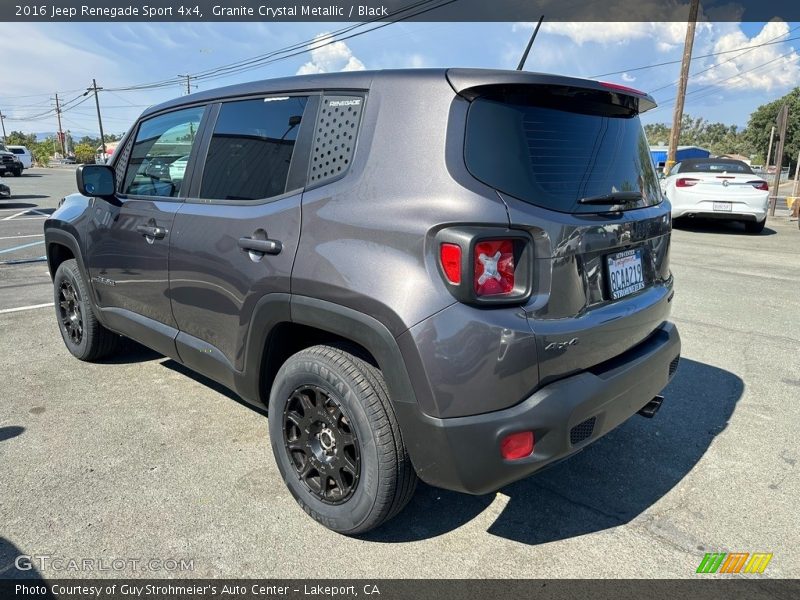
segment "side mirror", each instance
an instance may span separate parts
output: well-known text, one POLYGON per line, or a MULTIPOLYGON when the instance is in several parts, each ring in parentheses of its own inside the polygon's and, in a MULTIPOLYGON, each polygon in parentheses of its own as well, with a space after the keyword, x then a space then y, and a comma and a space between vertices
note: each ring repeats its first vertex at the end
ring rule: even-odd
POLYGON ((76 176, 78 191, 85 196, 92 196, 107 199, 114 198, 116 189, 115 174, 113 169, 106 165, 94 164, 96 165, 81 165, 76 171, 76 176))

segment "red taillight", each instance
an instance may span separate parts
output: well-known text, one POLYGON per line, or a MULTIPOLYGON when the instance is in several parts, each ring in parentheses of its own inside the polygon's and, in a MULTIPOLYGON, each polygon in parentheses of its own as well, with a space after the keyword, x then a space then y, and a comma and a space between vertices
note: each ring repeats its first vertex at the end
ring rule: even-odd
POLYGON ((763 191, 769 191, 769 187, 766 181, 757 180, 755 181, 749 181, 748 183, 752 185, 755 189, 763 191))
POLYGON ((534 449, 534 433, 529 431, 510 434, 504 437, 501 442, 501 454, 504 459, 509 460, 514 460, 524 458, 531 455, 534 449))
POLYGON ((513 244, 511 240, 478 241, 474 248, 474 289, 477 296, 492 296, 509 294, 514 290, 515 282, 515 269, 513 244))
POLYGON ((676 187, 691 187, 695 185, 701 181, 699 179, 689 178, 680 178, 676 180, 676 187))
POLYGON ((443 271, 446 277, 449 282, 456 285, 461 283, 461 248, 459 245, 450 243, 442 243, 440 247, 440 259, 443 271))

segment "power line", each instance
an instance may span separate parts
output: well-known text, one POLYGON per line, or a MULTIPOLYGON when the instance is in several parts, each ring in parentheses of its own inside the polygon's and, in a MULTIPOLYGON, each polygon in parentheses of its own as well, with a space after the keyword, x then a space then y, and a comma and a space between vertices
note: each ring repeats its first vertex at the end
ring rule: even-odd
MULTIPOLYGON (((690 79, 735 60, 756 49, 762 46, 755 46, 743 51, 742 53, 721 62, 715 64, 705 69, 694 73, 689 76, 690 79)), ((653 94, 659 91, 670 88, 678 83, 678 81, 669 84, 649 91, 648 93, 653 94)), ((780 35, 770 39, 769 41, 772 41, 790 34, 794 31, 800 29, 800 25, 780 35)), ((784 43, 789 40, 783 40, 784 43)))
MULTIPOLYGON (((717 81, 713 83, 697 88, 686 94, 686 96, 691 96, 708 89, 717 87, 721 83, 738 78, 746 74, 760 69, 769 65, 794 53, 793 50, 772 59, 766 62, 717 81)), ((667 108, 678 98, 675 97, 659 103, 659 107, 651 111, 654 113, 667 108)), ((695 100, 715 94, 717 90, 711 90, 711 92, 691 99, 695 100)), ((745 79, 740 82, 735 83, 733 87, 737 87, 745 83, 745 79)), ((796 54, 790 61, 794 61, 800 58, 800 55, 796 54)))
MULTIPOLYGON (((696 59, 700 59, 723 55, 735 52, 740 52, 744 50, 749 50, 771 45, 780 44, 800 39, 800 35, 783 40, 767 42, 755 45, 701 55, 693 57, 696 59)), ((592 79, 604 77, 612 75, 627 73, 681 63, 681 60, 674 60, 642 66, 590 76, 592 79)))

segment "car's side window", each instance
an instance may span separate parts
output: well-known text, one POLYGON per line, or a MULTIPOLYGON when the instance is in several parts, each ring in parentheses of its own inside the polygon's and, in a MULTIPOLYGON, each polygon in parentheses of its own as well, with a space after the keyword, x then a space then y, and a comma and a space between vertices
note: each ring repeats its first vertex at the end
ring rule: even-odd
POLYGON ((227 102, 222 104, 210 143, 202 177, 200 197, 205 199, 250 201, 267 199, 285 193, 291 163, 298 134, 308 98, 297 96, 286 96, 227 102))
POLYGON ((184 175, 191 150, 196 140, 199 127, 205 107, 194 107, 161 115, 142 122, 132 145, 122 192, 125 194, 164 197, 175 197, 180 194, 184 175))
POLYGON ((681 164, 682 163, 678 162, 671 168, 669 172, 669 176, 675 175, 679 172, 681 164))

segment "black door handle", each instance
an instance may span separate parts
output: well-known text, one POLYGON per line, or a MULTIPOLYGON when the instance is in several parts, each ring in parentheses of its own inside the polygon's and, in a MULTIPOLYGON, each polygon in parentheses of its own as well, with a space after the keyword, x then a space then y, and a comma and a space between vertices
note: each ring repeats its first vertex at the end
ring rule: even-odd
POLYGON ((166 235, 166 229, 161 227, 156 226, 144 225, 139 225, 135 228, 137 232, 146 237, 156 239, 163 239, 166 235))
POLYGON ((259 253, 275 255, 279 254, 282 250, 282 243, 277 240, 268 239, 264 240, 256 239, 248 237, 243 237, 238 240, 238 244, 241 249, 259 253))

